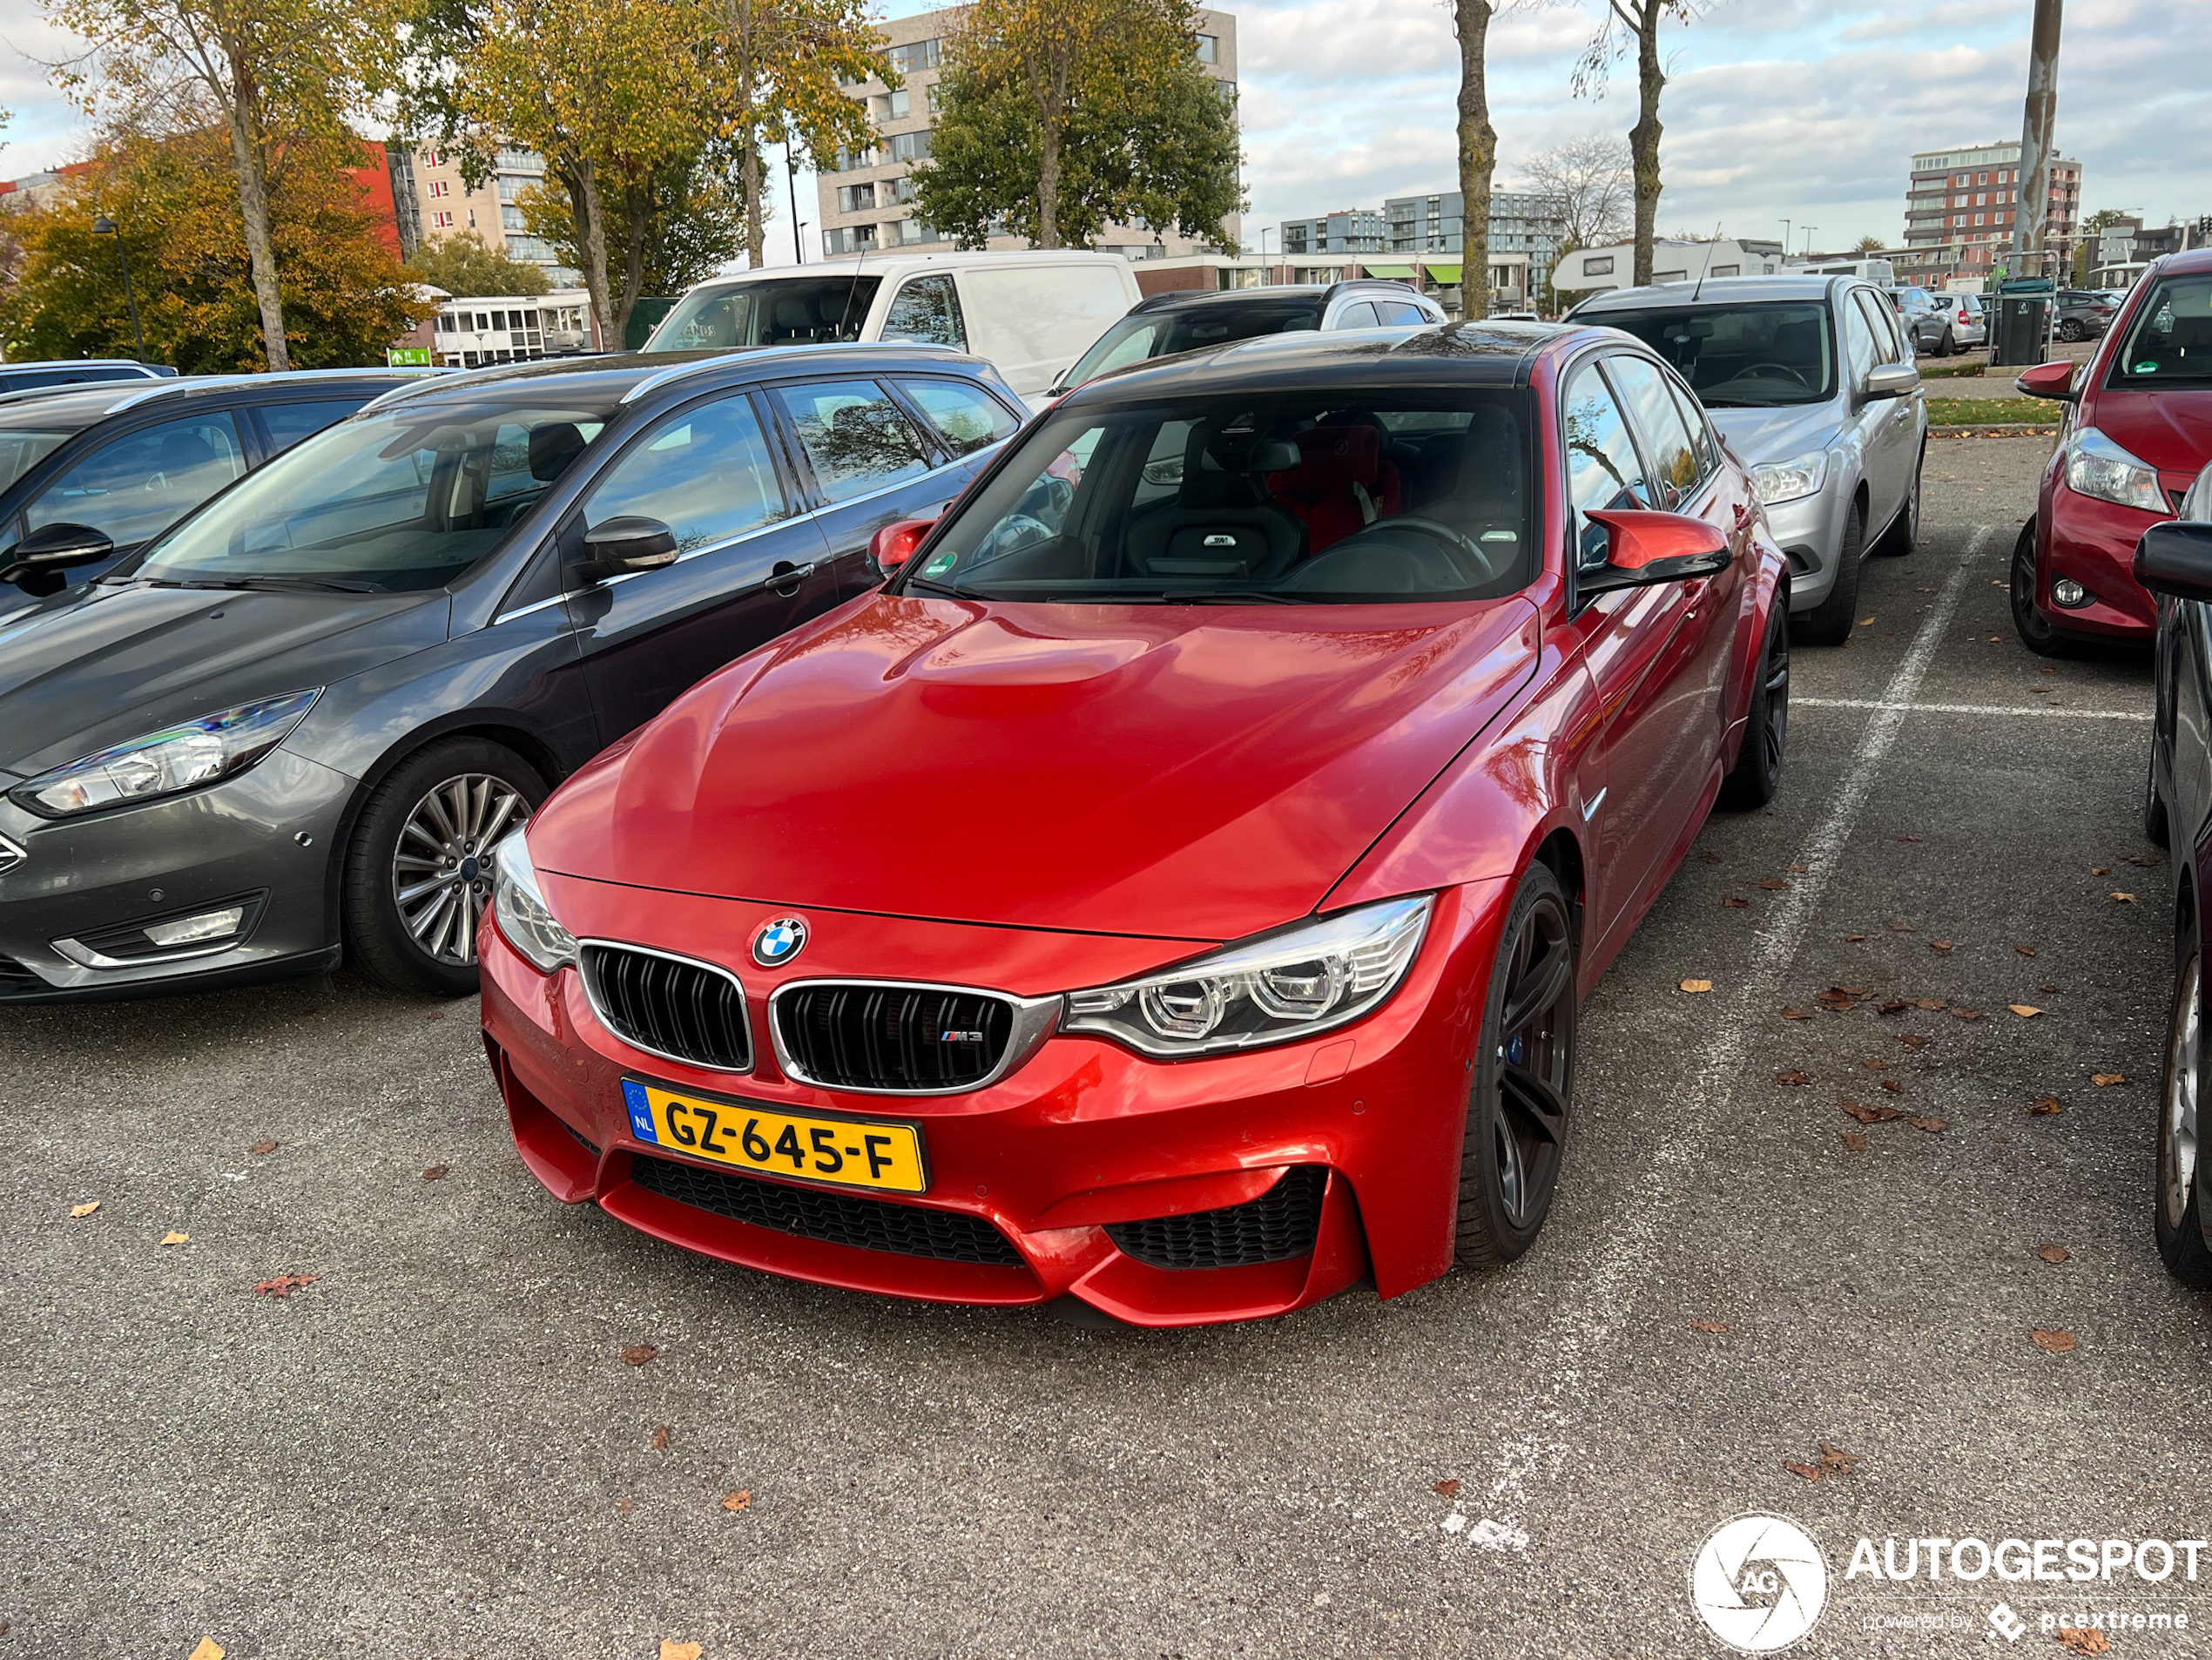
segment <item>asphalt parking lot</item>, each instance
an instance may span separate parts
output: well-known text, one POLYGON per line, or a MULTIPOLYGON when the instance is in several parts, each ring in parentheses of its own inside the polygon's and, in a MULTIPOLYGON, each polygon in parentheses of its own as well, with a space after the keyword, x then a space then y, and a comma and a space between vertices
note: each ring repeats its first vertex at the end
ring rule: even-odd
MULTIPOLYGON (((1858 1536, 2192 1538, 2204 1533, 2212 1304, 2168 1280, 2150 1239, 2151 1128, 2170 970, 2169 870, 2138 822, 2151 690, 2146 658, 2042 662, 2013 639, 2002 578, 2048 439, 1938 441, 1921 551, 1869 563, 1850 645, 1795 657, 1789 774, 1770 811, 1719 817, 1585 1009, 1575 1143, 1548 1233, 1520 1265, 1380 1303, 1359 1291, 1279 1323, 1175 1333, 1079 1328, 1045 1315, 900 1305, 775 1281, 695 1258, 545 1196, 514 1157, 468 1004, 413 1004, 346 975, 198 998, 9 1011, 0 1021, 0 1127, 16 1151, 0 1183, 0 1655, 185 1657, 206 1636, 232 1656, 655 1657, 664 1638, 724 1656, 1704 1655, 1723 1652, 1692 1616, 1683 1576, 1704 1533, 1746 1509, 1792 1516, 1824 1544, 1837 1580, 1810 1654, 2063 1653, 2036 1620, 2123 1600, 2212 1620, 2212 1560, 2198 1587, 1890 1586, 1842 1576, 1858 1536), (1870 1623, 1914 1609, 1966 1619, 1940 1633, 1870 1623), (2001 1595, 2031 1628, 2007 1645, 1983 1621, 2001 1595), (280 1274, 314 1277, 282 1300, 253 1290, 280 1274)), ((2195 1638, 2128 1631, 2115 1654, 2197 1653, 2195 1638)))

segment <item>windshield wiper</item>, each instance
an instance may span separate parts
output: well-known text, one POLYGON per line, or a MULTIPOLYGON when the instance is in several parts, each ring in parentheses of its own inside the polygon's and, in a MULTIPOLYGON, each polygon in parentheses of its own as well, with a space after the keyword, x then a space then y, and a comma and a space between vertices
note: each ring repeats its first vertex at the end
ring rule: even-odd
POLYGON ((180 587, 233 590, 306 590, 365 594, 381 591, 373 584, 347 579, 270 575, 247 577, 181 582, 174 584, 180 587))

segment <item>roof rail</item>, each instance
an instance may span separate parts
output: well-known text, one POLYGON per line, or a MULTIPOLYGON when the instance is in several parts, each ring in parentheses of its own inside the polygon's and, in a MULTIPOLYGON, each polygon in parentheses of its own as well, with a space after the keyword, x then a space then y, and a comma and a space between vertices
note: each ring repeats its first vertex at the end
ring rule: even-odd
POLYGON ((1363 277, 1352 279, 1342 279, 1330 285, 1324 293, 1323 300, 1325 304, 1334 299, 1339 294, 1345 290, 1379 286, 1399 289, 1412 293, 1417 292, 1410 282, 1402 280, 1375 277, 1363 277))
POLYGON ((251 382, 290 384, 297 381, 401 375, 416 378, 444 373, 437 368, 400 369, 368 368, 329 368, 169 378, 152 386, 134 387, 129 394, 107 407, 105 413, 112 415, 158 397, 172 395, 208 386, 251 382))
POLYGON ((927 354, 956 357, 973 354, 934 341, 842 341, 799 342, 762 347, 739 348, 690 361, 650 375, 631 386, 617 402, 625 406, 667 383, 739 361, 754 361, 767 358, 865 348, 911 350, 927 354))

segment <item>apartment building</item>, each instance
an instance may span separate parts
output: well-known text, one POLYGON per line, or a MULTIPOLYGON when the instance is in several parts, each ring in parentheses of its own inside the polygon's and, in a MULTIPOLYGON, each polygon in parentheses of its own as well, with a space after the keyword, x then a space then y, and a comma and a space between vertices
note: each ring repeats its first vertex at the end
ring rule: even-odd
MULTIPOLYGON (((1959 279, 1986 279, 1996 266, 2013 267, 2022 178, 2021 146, 2014 141, 1919 152, 1913 155, 1907 195, 1904 246, 1894 261, 1899 283, 1939 287, 1959 279)), ((2077 238, 2080 200, 2080 163, 2060 156, 2053 160, 2045 210, 2043 246, 2054 252, 2062 272, 2077 238)))
POLYGON ((1386 247, 1384 214, 1380 210, 1355 208, 1333 213, 1316 218, 1281 221, 1279 227, 1280 251, 1285 256, 1379 253, 1386 247))
POLYGON ((519 199, 527 190, 545 181, 544 162, 536 152, 503 145, 496 152, 494 173, 473 190, 464 178, 457 157, 429 146, 389 145, 387 157, 402 257, 411 257, 416 246, 453 234, 469 234, 516 261, 541 266, 555 287, 573 287, 581 280, 578 272, 562 266, 551 244, 526 232, 519 199))
MULTIPOLYGON (((883 249, 946 245, 947 240, 915 215, 910 172, 914 164, 928 158, 946 43, 959 12, 952 7, 880 23, 903 84, 895 92, 876 80, 853 84, 846 91, 867 105, 877 138, 865 151, 840 152, 816 176, 821 252, 829 258, 883 249)), ((1134 260, 1220 252, 1213 243, 1139 226, 1110 226, 1096 246, 1134 260)), ((1236 21, 1227 11, 1201 10, 1197 54, 1211 76, 1233 90, 1237 74, 1236 21)), ((991 235, 988 246, 1009 249, 1027 246, 1025 239, 1010 235, 991 235)), ((1224 226, 1231 246, 1242 233, 1238 219, 1232 215, 1224 226)))

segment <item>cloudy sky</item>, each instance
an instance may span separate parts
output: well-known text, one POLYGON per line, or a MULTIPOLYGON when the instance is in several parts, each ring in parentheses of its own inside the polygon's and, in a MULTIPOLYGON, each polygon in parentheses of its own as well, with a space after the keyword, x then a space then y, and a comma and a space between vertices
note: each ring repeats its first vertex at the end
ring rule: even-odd
MULTIPOLYGON (((1899 238, 1907 157, 1916 150, 2019 136, 2031 0, 1722 0, 1668 33, 1661 228, 1778 238, 1785 216, 1823 248, 1844 247, 1864 235, 1899 238)), ((1451 186, 1457 60, 1448 9, 1434 0, 1240 0, 1238 4, 1251 240, 1260 225, 1451 186)), ((2212 212, 2212 99, 2205 95, 2205 66, 2212 61, 2212 4, 2203 0, 2074 0, 2067 8, 2059 89, 2060 145, 2084 165, 2084 207, 2138 210, 2155 223, 2212 212)), ((1494 23, 1490 35, 1491 105, 1501 143, 1500 184, 1513 184, 1522 159, 1552 144, 1591 132, 1623 133, 1635 118, 1632 64, 1599 99, 1573 98, 1570 71, 1598 21, 1600 0, 1520 0, 1494 23)), ((81 152, 87 130, 31 58, 64 57, 69 44, 44 28, 29 0, 7 0, 0 17, 0 105, 15 112, 0 150, 0 178, 35 171, 81 152)), ((891 16, 930 10, 925 0, 889 0, 891 16)), ((790 226, 778 221, 770 234, 788 258, 790 226)), ((802 176, 801 213, 813 199, 802 176)))

